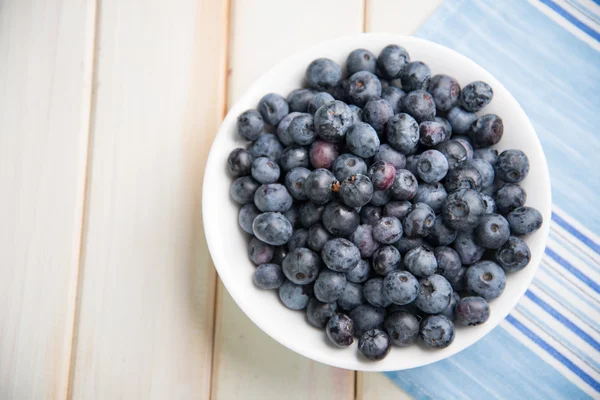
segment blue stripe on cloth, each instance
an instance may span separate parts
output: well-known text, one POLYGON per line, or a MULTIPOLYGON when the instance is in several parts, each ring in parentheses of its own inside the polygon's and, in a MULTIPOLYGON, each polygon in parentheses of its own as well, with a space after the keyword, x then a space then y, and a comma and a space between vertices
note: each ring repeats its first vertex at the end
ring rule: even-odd
POLYGON ((600 19, 598 18, 598 14, 595 13, 589 9, 584 5, 576 1, 570 0, 566 0, 566 1, 570 6, 574 8, 579 12, 584 15, 588 18, 592 19, 596 24, 600 24, 600 19))
POLYGON ((583 31, 587 34, 592 37, 598 41, 600 41, 600 34, 590 27, 578 19, 554 2, 550 0, 538 0, 542 3, 546 5, 583 31))
POLYGON ((558 215, 552 211, 552 220, 556 221, 558 225, 559 225, 568 232, 572 235, 578 239, 595 252, 600 254, 600 245, 579 231, 565 220, 558 215))
POLYGON ((600 285, 595 282, 582 272, 582 271, 575 267, 570 263, 554 251, 548 247, 545 249, 545 253, 571 273, 572 275, 576 276, 579 280, 583 282, 595 291, 600 294, 600 285))

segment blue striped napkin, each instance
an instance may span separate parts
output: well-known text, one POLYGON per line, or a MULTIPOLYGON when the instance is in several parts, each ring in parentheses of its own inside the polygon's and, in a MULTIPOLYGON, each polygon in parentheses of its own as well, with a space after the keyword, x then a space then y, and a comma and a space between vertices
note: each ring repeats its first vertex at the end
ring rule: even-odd
POLYGON ((386 374, 415 399, 569 399, 600 398, 600 236, 600 163, 600 0, 483 0, 479 1, 447 0, 416 34, 449 47, 471 58, 494 74, 518 100, 534 124, 548 159, 552 182, 554 207, 552 216, 550 237, 543 261, 532 285, 514 311, 491 333, 472 347, 448 359, 429 366, 386 374))

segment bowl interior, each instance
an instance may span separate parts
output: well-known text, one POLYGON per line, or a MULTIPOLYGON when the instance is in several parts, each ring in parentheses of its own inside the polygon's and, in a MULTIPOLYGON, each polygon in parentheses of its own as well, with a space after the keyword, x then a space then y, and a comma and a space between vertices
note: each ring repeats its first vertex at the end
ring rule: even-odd
POLYGON ((221 279, 232 297, 249 318, 274 339, 294 351, 319 362, 347 369, 371 371, 401 370, 425 365, 448 357, 475 343, 502 321, 527 289, 541 260, 549 229, 551 203, 548 170, 542 148, 534 130, 523 110, 512 96, 493 76, 468 58, 443 46, 419 38, 382 34, 361 34, 328 41, 296 54, 276 65, 256 82, 228 113, 212 146, 207 164, 203 194, 203 219, 210 252, 221 279), (266 93, 273 92, 286 96, 291 90, 302 86, 306 66, 314 59, 320 57, 332 58, 343 66, 349 52, 357 48, 366 48, 376 54, 389 43, 395 43, 407 48, 412 60, 421 60, 429 65, 433 74, 447 74, 456 78, 462 86, 476 80, 484 80, 494 89, 494 99, 483 112, 497 114, 504 119, 504 137, 497 147, 499 151, 510 148, 521 149, 527 153, 531 166, 529 175, 522 183, 528 194, 527 205, 535 207, 543 214, 545 222, 540 230, 526 238, 533 255, 529 266, 520 272, 510 275, 503 295, 491 302, 491 317, 485 324, 476 327, 458 328, 453 345, 441 350, 428 350, 418 346, 406 348, 394 348, 384 360, 370 363, 359 356, 356 347, 357 339, 351 347, 344 349, 333 348, 327 341, 323 331, 308 325, 304 312, 291 311, 281 304, 275 291, 263 291, 254 287, 252 279, 255 268, 247 257, 247 243, 250 237, 240 229, 237 222, 239 206, 230 199, 229 191, 232 180, 226 170, 226 160, 230 152, 237 147, 246 147, 247 143, 239 138, 235 132, 237 116, 246 109, 255 108, 260 98, 266 93))

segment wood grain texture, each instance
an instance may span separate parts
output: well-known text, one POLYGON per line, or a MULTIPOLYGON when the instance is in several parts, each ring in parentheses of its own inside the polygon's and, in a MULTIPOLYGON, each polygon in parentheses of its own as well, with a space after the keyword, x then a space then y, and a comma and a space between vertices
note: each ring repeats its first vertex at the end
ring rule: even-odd
POLYGON ((6 0, 0 2, 0 186, 2 190, 0 213, 0 343, 0 399, 64 399, 67 393, 81 229, 91 90, 95 1, 48 1, 6 0))
MULTIPOLYGON (((307 359, 285 348, 266 335, 243 314, 220 283, 217 298, 217 321, 215 341, 212 394, 212 399, 278 399, 283 396, 287 399, 350 399, 354 397, 354 373, 326 366, 307 359)), ((229 64, 230 74, 228 104, 232 105, 256 79, 277 62, 299 50, 331 38, 362 32, 364 3, 358 0, 337 0, 333 1, 307 0, 282 1, 270 0, 232 0, 229 64)))
POLYGON ((367 0, 366 25, 366 32, 381 32, 405 35, 412 35, 438 7, 442 4, 444 0, 422 0, 418 1, 410 0, 367 0))
POLYGON ((362 372, 357 374, 357 379, 356 400, 363 400, 386 399, 403 400, 407 400, 412 398, 382 373, 368 372, 362 372))
POLYGON ((183 0, 167 4, 161 0, 102 1, 99 11, 95 108, 91 134, 91 165, 88 178, 88 199, 76 342, 71 392, 74 399, 176 399, 208 398, 210 383, 215 273, 204 241, 201 216, 201 188, 205 158, 221 119, 224 105, 225 66, 227 42, 227 1, 183 0))

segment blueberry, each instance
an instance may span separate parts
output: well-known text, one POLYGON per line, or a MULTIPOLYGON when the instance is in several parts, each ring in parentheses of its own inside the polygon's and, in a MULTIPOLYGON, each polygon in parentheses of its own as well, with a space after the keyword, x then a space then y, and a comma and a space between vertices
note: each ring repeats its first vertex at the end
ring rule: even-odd
POLYGON ((498 249, 507 241, 510 234, 510 230, 508 221, 505 218, 498 214, 487 214, 482 217, 480 224, 476 229, 476 236, 479 243, 484 247, 490 249, 498 249))
POLYGON ((380 247, 380 244, 374 239, 373 234, 373 227, 367 224, 363 224, 358 226, 355 231, 351 234, 349 238, 358 248, 362 257, 367 258, 371 257, 375 251, 380 247))
POLYGON ((299 208, 299 216, 300 224, 305 228, 310 228, 315 224, 321 221, 324 210, 324 206, 315 204, 316 203, 309 202, 302 204, 299 208))
POLYGON ((391 244, 396 242, 402 237, 403 231, 402 224, 398 218, 394 217, 386 216, 388 217, 383 217, 373 225, 373 237, 379 242, 385 244, 391 244))
POLYGON ((392 271, 383 279, 383 289, 385 297, 395 304, 400 305, 405 305, 413 302, 417 297, 420 288, 418 280, 410 273, 406 271, 392 271))
POLYGON ((437 216, 433 226, 429 234, 426 238, 427 242, 434 246, 446 246, 452 243, 456 239, 457 233, 455 230, 447 226, 443 221, 442 216, 437 216))
POLYGON ((255 180, 261 183, 265 184, 272 183, 276 182, 279 178, 280 174, 280 169, 277 163, 271 160, 266 157, 259 157, 253 161, 251 170, 252 176, 255 180))
POLYGON ((343 79, 338 85, 331 90, 329 91, 336 101, 337 100, 347 103, 349 102, 348 93, 349 83, 348 79, 343 79))
POLYGON ((254 202, 258 209, 263 212, 267 212, 271 211, 276 212, 283 212, 287 210, 291 207, 293 200, 286 188, 280 184, 263 184, 254 192, 254 202))
POLYGON ((495 259, 499 266, 503 268, 505 272, 516 272, 526 267, 531 259, 531 253, 527 244, 521 239, 511 235, 506 242, 495 252, 495 259))
POLYGON ((454 340, 454 325, 450 319, 442 315, 433 315, 428 317, 423 321, 420 333, 420 335, 426 347, 435 348, 444 348, 449 346, 454 340))
POLYGON ((356 49, 349 54, 346 61, 346 68, 349 75, 351 75, 359 71, 367 71, 375 74, 377 67, 377 59, 375 55, 368 50, 364 49, 356 49))
POLYGON ((248 203, 243 205, 240 209, 238 217, 238 222, 240 226, 246 233, 253 234, 252 228, 252 224, 254 220, 260 213, 260 212, 253 203, 248 203))
POLYGON ((431 207, 434 212, 439 212, 442 208, 445 201, 447 197, 447 193, 443 185, 438 182, 433 183, 427 183, 419 185, 417 193, 413 199, 413 202, 418 203, 424 203, 431 207))
POLYGON ((360 223, 359 215, 355 208, 335 201, 327 204, 323 213, 322 220, 324 226, 327 231, 333 235, 340 236, 347 236, 354 232, 360 223))
POLYGON ((449 320, 454 321, 456 312, 455 314, 456 307, 458 303, 460 300, 460 296, 455 292, 453 292, 451 298, 450 302, 448 306, 444 311, 439 314, 440 315, 446 316, 449 320))
POLYGON ((406 312, 398 311, 387 316, 384 321, 384 327, 389 336, 392 343, 393 344, 400 347, 404 347, 413 344, 417 339, 419 332, 419 320, 413 315, 406 312))
POLYGON ((287 279, 296 284, 304 285, 317 279, 321 265, 321 261, 318 254, 306 248, 300 247, 290 251, 286 256, 282 264, 283 271, 287 279))
POLYGON ((377 77, 377 76, 370 72, 366 71, 359 71, 350 76, 348 80, 347 94, 349 102, 363 108, 368 101, 379 98, 382 93, 381 83, 377 77))
POLYGON ((284 172, 287 172, 294 168, 299 167, 304 167, 306 168, 310 166, 308 151, 306 147, 300 146, 290 146, 285 149, 282 153, 279 159, 279 164, 284 172))
POLYGON ((372 267, 375 272, 380 275, 385 276, 391 272, 397 269, 399 265, 401 260, 401 256, 399 250, 393 246, 389 245, 385 245, 380 247, 373 253, 372 260, 372 267))
POLYGON ((318 223, 312 226, 307 232, 307 247, 316 252, 320 252, 325 244, 331 237, 331 236, 323 226, 322 224, 318 223))
POLYGON ((380 141, 376 131, 368 123, 358 122, 351 126, 346 133, 346 143, 349 150, 358 156, 364 158, 369 158, 374 156, 379 151, 380 141))
POLYGON ((480 81, 476 81, 470 83, 463 88, 460 95, 460 105, 466 110, 474 113, 479 111, 489 104, 493 97, 493 90, 487 83, 480 81))
POLYGON ((497 150, 490 147, 485 147, 487 148, 482 148, 474 150, 474 153, 473 158, 476 159, 482 159, 488 162, 493 167, 495 164, 497 160, 498 156, 498 152, 497 150))
POLYGON ((293 118, 288 128, 288 131, 292 139, 296 144, 305 146, 310 144, 314 142, 317 135, 315 130, 313 116, 310 114, 301 114, 293 118))
POLYGON ((290 309, 295 310, 301 310, 307 307, 309 300, 312 295, 312 290, 310 285, 298 285, 286 279, 279 288, 279 297, 283 304, 290 309))
POLYGON ((402 89, 392 86, 383 89, 382 92, 381 98, 388 101, 392 108, 394 114, 401 112, 402 100, 406 93, 402 89))
POLYGON ((399 77, 402 70, 406 64, 410 62, 410 58, 408 52, 403 47, 391 44, 385 47, 380 53, 377 59, 377 66, 380 72, 385 79, 394 79, 399 77))
POLYGON ((433 121, 436 115, 435 103, 431 94, 423 90, 416 90, 408 93, 403 99, 403 110, 412 116, 419 123, 426 121, 433 121))
POLYGON ((411 237, 403 236, 400 240, 393 245, 399 252, 399 253, 403 255, 411 249, 420 246, 425 245, 423 238, 417 237, 415 238, 411 237))
POLYGON ((395 114, 391 105, 386 99, 371 99, 364 105, 362 117, 364 122, 369 124, 378 132, 382 133, 389 119, 395 114))
POLYGON ((236 202, 240 204, 244 204, 252 202, 254 198, 254 192, 258 189, 259 185, 255 180, 248 176, 244 176, 236 179, 231 185, 230 192, 232 199, 236 202))
POLYGON ((452 127, 453 133, 458 134, 464 134, 468 133, 472 125, 478 117, 473 113, 471 113, 457 106, 455 106, 448 111, 446 118, 450 123, 452 127))
POLYGON ((399 113, 390 118, 386 127, 386 134, 389 144, 395 149, 403 154, 407 154, 413 150, 419 143, 419 125, 415 119, 411 115, 404 113, 399 113))
POLYGON ((288 242, 292 234, 292 225, 282 214, 274 212, 267 212, 257 216, 253 222, 253 232, 256 237, 262 241, 275 246, 279 246, 288 242))
POLYGON ((520 150, 504 150, 498 157, 495 167, 496 176, 503 181, 510 183, 517 183, 522 181, 529 174, 529 162, 525 153, 520 150))
POLYGON ((333 102, 327 103, 319 108, 316 112, 314 118, 314 123, 318 136, 324 140, 331 142, 341 142, 344 138, 347 131, 354 122, 352 112, 346 104, 337 100, 333 102))
POLYGON ((378 190, 373 192, 373 196, 369 204, 375 206, 380 207, 388 203, 391 199, 392 195, 391 190, 387 189, 389 190, 378 190))
POLYGON ((370 179, 375 190, 386 190, 390 188, 393 182, 395 177, 396 169, 392 163, 385 161, 376 161, 369 167, 368 172, 368 176, 370 179))
POLYGON ((420 156, 421 155, 414 154, 409 156, 406 159, 406 165, 405 169, 409 171, 414 175, 416 176, 418 175, 417 166, 418 160, 420 156))
POLYGON ((320 301, 328 303, 337 301, 336 300, 341 296, 344 291, 347 281, 344 273, 331 271, 325 269, 320 272, 314 286, 314 296, 320 301))
POLYGON ((526 191, 517 184, 506 184, 495 193, 495 202, 499 213, 506 215, 525 204, 527 197, 526 191))
POLYGON ((349 271, 345 273, 347 281, 355 283, 364 283, 368 279, 370 274, 371 268, 369 261, 363 259, 359 261, 356 267, 349 271))
POLYGON ((390 189, 393 196, 396 200, 411 200, 416 194, 418 189, 418 185, 417 180, 413 174, 409 171, 404 169, 400 169, 396 171, 395 179, 390 189))
MULTIPOLYGON (((485 193, 483 193, 483 189, 481 193, 480 192, 480 197, 484 203, 486 211, 485 212, 486 214, 491 213, 496 213, 496 203, 493 198, 485 193)), ((485 188, 488 189, 490 188, 485 188)))
POLYGON ((465 148, 458 142, 454 140, 450 140, 440 144, 435 148, 439 151, 445 156, 448 162, 448 166, 449 170, 451 170, 462 166, 466 164, 467 160, 467 152, 465 148))
POLYGON ((453 290, 449 282, 445 278, 440 275, 435 274, 419 280, 420 286, 420 290, 415 302, 416 307, 427 314, 437 314, 443 312, 447 307, 449 305, 453 290))
POLYGON ((391 347, 391 342, 389 336, 383 331, 379 329, 375 329, 365 332, 360 338, 358 344, 359 352, 367 359, 373 361, 379 361, 386 357, 390 351, 391 347))
POLYGON ((251 171, 251 168, 254 158, 251 153, 241 148, 237 148, 230 153, 227 163, 229 172, 233 177, 237 177, 249 175, 251 171))
POLYGON ((340 143, 333 143, 321 140, 317 140, 313 142, 310 148, 309 155, 312 166, 316 169, 319 168, 331 169, 335 160, 339 157, 340 153, 340 143))
POLYGON ((255 141, 251 144, 248 150, 253 156, 258 157, 264 156, 270 159, 277 161, 280 157, 284 149, 282 144, 276 136, 272 134, 263 134, 255 141))
POLYGON ((388 298, 384 292, 383 283, 383 278, 372 278, 365 283, 363 287, 363 295, 366 301, 370 304, 376 307, 386 307, 391 304, 391 300, 388 298))
POLYGON ((440 246, 435 248, 434 253, 435 257, 437 261, 437 268, 435 272, 436 274, 440 275, 449 280, 457 276, 462 268, 461 259, 458 253, 453 249, 449 247, 445 246, 440 246))
POLYGON ((286 100, 281 96, 277 94, 273 93, 269 93, 261 98, 258 105, 258 109, 264 121, 268 124, 274 126, 278 124, 281 119, 289 113, 289 106, 286 100))
POLYGON ((304 190, 304 186, 305 180, 311 172, 307 168, 301 167, 296 167, 289 171, 286 175, 284 181, 285 186, 288 191, 294 199, 299 200, 308 200, 304 190))
POLYGON ((318 328, 325 328, 328 320, 336 314, 337 306, 336 302, 328 303, 324 303, 320 301, 315 298, 311 298, 308 303, 307 310, 307 318, 310 324, 318 328))
POLYGON ((397 169, 403 169, 406 164, 406 159, 405 155, 396 150, 387 144, 382 144, 379 148, 378 153, 373 157, 374 162, 385 161, 390 163, 397 169))
POLYGON ((406 216, 410 212, 412 205, 409 201, 389 201, 383 208, 383 216, 390 217, 395 217, 402 221, 406 216))
POLYGON ((476 191, 471 189, 462 189, 449 194, 447 197, 442 210, 444 221, 447 226, 458 231, 464 231, 472 229, 478 226, 482 216, 485 214, 485 205, 476 191))
POLYGON ((467 289, 471 292, 488 300, 496 298, 500 296, 504 290, 506 283, 506 276, 504 270, 495 263, 491 261, 481 261, 470 266, 467 271, 465 276, 467 289))
POLYGON ((262 264, 257 267, 255 271, 253 280, 255 285, 261 289, 276 289, 281 286, 285 279, 284 275, 280 266, 276 264, 262 264))
POLYGON ((471 189, 476 191, 480 191, 482 187, 482 178, 478 170, 471 166, 456 167, 447 173, 444 186, 449 193, 451 193, 465 189, 471 189))
POLYGON ((259 265, 269 263, 272 259, 274 252, 273 246, 263 242, 256 238, 252 238, 249 243, 248 248, 248 255, 250 259, 255 265, 259 265))
POLYGON ((494 169, 491 164, 486 161, 482 159, 474 159, 469 162, 468 166, 478 171, 480 175, 481 179, 481 187, 486 188, 492 186, 494 182, 495 174, 494 169))
POLYGON ((419 156, 416 167, 419 177, 424 181, 428 183, 437 182, 444 178, 448 171, 448 162, 445 156, 437 150, 426 150, 419 156))
POLYGON ((382 217, 382 211, 381 207, 370 205, 366 205, 361 208, 360 215, 361 224, 365 224, 372 225, 382 217))
POLYGON ((363 286, 352 282, 348 282, 341 296, 337 299, 337 303, 340 308, 346 311, 351 311, 366 302, 363 295, 363 286))
POLYGON ((285 146, 289 146, 295 143, 293 139, 290 130, 289 132, 289 127, 294 119, 298 116, 304 115, 299 112, 291 112, 283 118, 281 120, 277 126, 276 134, 281 143, 285 146))
POLYGON ((426 237, 431 231, 435 222, 436 217, 434 212, 431 207, 424 203, 416 203, 408 215, 404 218, 404 233, 410 237, 426 237))
POLYGON ((503 135, 503 122, 501 118, 494 114, 488 114, 480 117, 473 123, 468 134, 472 141, 474 148, 483 148, 494 145, 500 141, 503 135))
POLYGON ((442 141, 448 141, 452 136, 452 127, 448 121, 444 118, 442 118, 438 116, 436 116, 434 120, 435 122, 440 123, 443 127, 445 133, 445 137, 442 141))
POLYGON ((307 68, 306 73, 306 78, 307 82, 310 87, 320 91, 326 91, 335 87, 342 80, 342 69, 335 61, 325 58, 319 58, 311 62, 307 68))
POLYGON ((292 204, 292 206, 287 211, 283 212, 284 217, 288 220, 294 229, 300 227, 299 214, 299 209, 297 204, 292 204))
POLYGON ((237 133, 243 138, 249 141, 253 141, 263 134, 264 126, 264 122, 262 117, 258 111, 253 109, 250 109, 241 114, 237 119, 237 133))
POLYGON ((358 336, 362 336, 366 331, 381 327, 385 318, 385 309, 367 304, 361 304, 352 310, 348 315, 354 321, 355 333, 358 336))
POLYGON ((459 135, 455 135, 452 139, 459 143, 465 148, 467 156, 467 163, 473 160, 474 149, 468 136, 459 135))
POLYGON ((484 253, 485 249, 479 243, 477 239, 474 231, 463 231, 459 232, 455 241, 452 245, 454 249, 459 255, 463 264, 468 265, 472 264, 480 260, 484 253))
POLYGON ((465 326, 474 326, 482 324, 488 320, 490 313, 490 308, 488 303, 484 298, 477 296, 472 297, 463 297, 458 303, 455 310, 456 320, 457 324, 465 326))
POLYGON ((287 99, 289 106, 290 111, 295 112, 300 112, 304 113, 307 112, 308 106, 309 103, 312 99, 318 92, 312 89, 296 89, 288 94, 287 99))
POLYGON ((308 247, 308 230, 304 229, 298 229, 294 230, 290 239, 287 244, 289 252, 291 252, 298 248, 304 248, 308 247))
POLYGON ((431 74, 430 68, 424 63, 420 61, 409 62, 401 71, 400 76, 403 88, 407 91, 422 90, 427 90, 430 82, 431 74))
MULTIPOLYGON (((271 262, 280 266, 288 253, 287 246, 283 245, 282 246, 278 246, 274 247, 274 253, 271 262)), ((283 271, 282 274, 283 276, 283 271)))
POLYGON ((466 289, 466 274, 468 267, 464 266, 462 266, 459 272, 455 277, 448 279, 454 291, 462 291, 466 289))
POLYGON ((359 107, 355 105, 351 104, 348 105, 353 115, 353 123, 356 123, 364 121, 363 120, 362 116, 363 114, 363 110, 359 107))
POLYGON ((318 109, 322 106, 328 103, 335 101, 335 98, 330 94, 326 92, 320 92, 314 95, 308 104, 307 111, 312 114, 315 114, 318 109))
POLYGON ((322 259, 329 269, 338 272, 347 272, 355 268, 360 260, 360 251, 353 243, 346 239, 342 238, 336 238, 328 241, 324 246, 321 252, 322 259))
POLYGON ((436 271, 438 266, 436 258, 433 251, 424 246, 419 246, 408 251, 404 258, 404 265, 412 274, 418 277, 425 277, 433 275, 436 271))
POLYGON ((539 229, 543 222, 543 218, 540 212, 532 207, 524 206, 515 209, 508 214, 507 219, 510 226, 510 230, 513 235, 527 235, 539 229))
POLYGON ((327 336, 332 343, 339 347, 345 347, 349 346, 353 343, 354 329, 354 324, 351 318, 344 314, 336 314, 331 317, 327 323, 326 328, 326 332, 327 336))
POLYGON ((436 75, 431 77, 427 90, 430 92, 434 99, 436 106, 439 111, 447 112, 458 103, 461 91, 459 83, 452 77, 445 75, 436 75))
POLYGON ((333 199, 333 186, 338 183, 335 177, 328 169, 319 168, 312 171, 306 178, 304 182, 304 190, 307 197, 316 204, 322 205, 327 203, 333 199))
POLYGON ((363 159, 352 154, 347 153, 343 154, 336 159, 333 164, 332 171, 337 179, 341 181, 350 176, 359 174, 366 175, 367 173, 367 165, 363 159))

